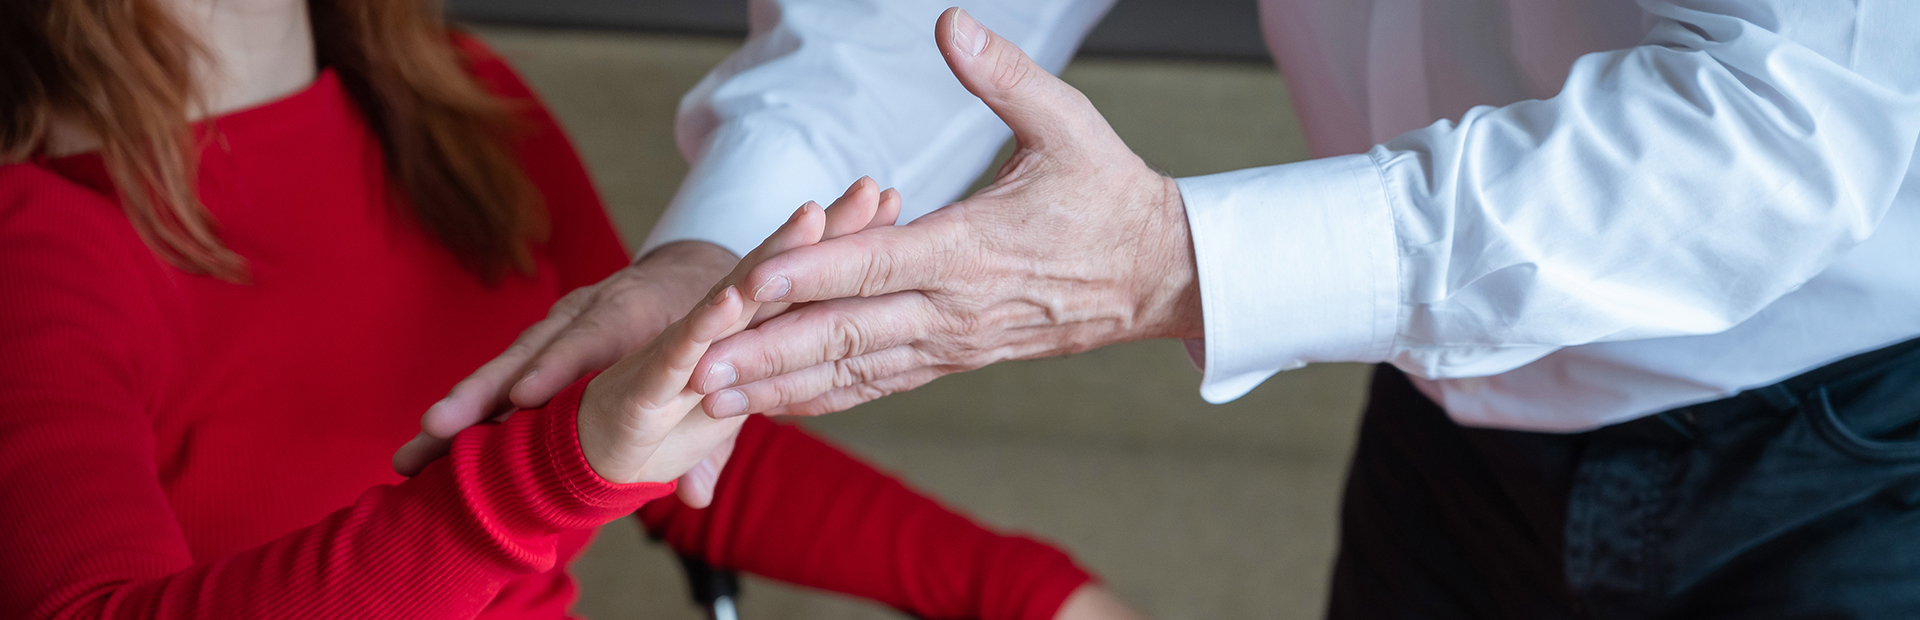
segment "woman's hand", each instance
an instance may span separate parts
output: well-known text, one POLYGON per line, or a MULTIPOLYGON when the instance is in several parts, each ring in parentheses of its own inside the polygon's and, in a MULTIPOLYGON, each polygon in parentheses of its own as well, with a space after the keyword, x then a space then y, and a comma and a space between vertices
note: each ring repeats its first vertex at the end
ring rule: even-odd
POLYGON ((689 388, 688 379, 694 365, 715 339, 730 335, 786 310, 787 304, 761 304, 750 301, 734 287, 755 265, 776 254, 868 228, 894 224, 901 203, 896 190, 880 191, 872 179, 861 178, 827 210, 809 201, 757 249, 749 253, 704 302, 639 351, 627 356, 589 383, 578 418, 582 450, 597 473, 613 482, 665 482, 693 470, 704 474, 682 477, 683 484, 705 486, 692 492, 695 497, 710 498, 712 487, 731 450, 740 422, 685 415, 700 402, 701 395, 689 388))
POLYGON ((702 416, 685 416, 698 399, 686 387, 691 370, 710 343, 742 322, 744 301, 730 285, 670 327, 641 351, 623 359, 588 383, 578 414, 577 424, 582 451, 592 468, 603 478, 616 483, 664 482, 678 477, 725 441, 737 426, 702 416))

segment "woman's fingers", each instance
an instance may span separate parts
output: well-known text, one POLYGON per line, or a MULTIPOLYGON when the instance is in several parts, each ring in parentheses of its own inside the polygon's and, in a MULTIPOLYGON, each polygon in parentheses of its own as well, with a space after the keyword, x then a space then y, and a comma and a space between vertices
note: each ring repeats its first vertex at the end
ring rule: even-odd
POLYGON ((743 307, 742 297, 735 287, 729 286, 663 333, 657 347, 651 348, 657 355, 639 370, 637 400, 643 416, 663 410, 674 410, 676 402, 686 388, 692 369, 714 340, 718 338, 739 322, 743 307))
POLYGON ((792 249, 817 243, 823 236, 826 226, 825 211, 816 203, 809 200, 761 244, 741 259, 736 267, 716 288, 735 284, 754 266, 768 258, 792 249))
POLYGON ((709 502, 720 471, 730 453, 731 441, 741 421, 684 415, 698 403, 698 395, 687 389, 691 371, 713 342, 744 329, 758 312, 771 316, 786 310, 787 304, 755 304, 736 284, 753 266, 770 257, 829 238, 856 233, 882 218, 889 222, 898 217, 898 191, 883 191, 869 178, 861 178, 826 210, 813 202, 806 203, 760 245, 741 260, 732 273, 717 284, 709 300, 672 325, 642 353, 622 361, 609 371, 609 394, 618 393, 627 417, 619 422, 626 435, 641 445, 628 447, 627 458, 638 458, 643 480, 682 478, 682 498, 696 507, 709 502))
POLYGON ((879 203, 875 214, 869 223, 865 228, 869 229, 886 226, 896 225, 903 201, 897 189, 889 188, 881 193, 879 203))
MULTIPOLYGON (((868 177, 861 177, 825 211, 825 228, 820 240, 832 239, 879 225, 890 225, 898 216, 900 200, 897 190, 891 189, 876 193, 877 184, 868 177)), ((791 309, 791 304, 774 302, 759 304, 747 327, 751 327, 791 309)), ((743 275, 761 260, 793 247, 783 247, 776 251, 762 252, 748 260, 743 260, 737 268, 737 273, 743 275)))
POLYGON ((829 239, 860 231, 865 228, 872 222, 879 207, 881 193, 877 184, 871 178, 863 176, 850 186, 845 193, 827 208, 824 239, 829 239))

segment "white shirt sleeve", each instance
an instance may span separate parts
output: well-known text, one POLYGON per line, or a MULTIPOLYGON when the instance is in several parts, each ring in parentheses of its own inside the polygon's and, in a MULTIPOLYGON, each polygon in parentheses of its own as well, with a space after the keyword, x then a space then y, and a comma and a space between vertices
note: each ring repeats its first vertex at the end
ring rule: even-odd
POLYGON ((1317 361, 1386 361, 1428 379, 1500 374, 1568 345, 1723 332, 1800 286, 1874 231, 1909 173, 1920 130, 1920 17, 1908 2, 1881 3, 1873 10, 1809 0, 1774 0, 1681 8, 1678 2, 1641 2, 1658 20, 1641 46, 1581 57, 1557 97, 1470 110, 1456 123, 1441 121, 1355 155, 1180 180, 1199 264, 1205 325, 1203 397, 1215 403, 1236 398, 1279 370, 1317 361))
MULTIPOLYGON (((682 99, 676 127, 678 147, 692 165, 675 198, 640 249, 641 253, 676 240, 706 240, 744 256, 808 199, 826 204, 862 175, 870 175, 883 187, 897 187, 903 196, 903 221, 945 205, 967 188, 1011 134, 1006 126, 952 77, 935 44, 934 23, 952 0, 753 0, 750 9, 750 35, 744 46, 721 64, 682 99)), ((1049 71, 1058 73, 1114 0, 989 0, 965 6, 978 21, 1019 46, 1049 71)))

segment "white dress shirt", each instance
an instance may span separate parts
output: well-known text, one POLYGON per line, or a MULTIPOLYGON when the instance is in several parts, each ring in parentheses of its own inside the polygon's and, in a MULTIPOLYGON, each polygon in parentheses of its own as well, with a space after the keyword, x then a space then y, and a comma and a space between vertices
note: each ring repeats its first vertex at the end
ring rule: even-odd
MULTIPOLYGON (((1589 429, 1771 383, 1838 359, 1920 335, 1920 35, 1920 2, 1905 0, 1640 1, 1614 0, 1265 0, 1262 21, 1318 159, 1180 180, 1198 261, 1205 327, 1202 396, 1215 403, 1237 398, 1278 371, 1322 361, 1390 362, 1413 375, 1420 388, 1464 424, 1544 431, 1589 429)), ((932 23, 951 0, 755 0, 749 42, 683 99, 677 138, 694 167, 646 246, 699 238, 745 254, 801 201, 833 196, 862 173, 901 190, 909 218, 951 202, 986 164, 1010 132, 951 77, 933 44, 932 23)), ((1112 0, 992 0, 962 6, 1057 73, 1112 0)))

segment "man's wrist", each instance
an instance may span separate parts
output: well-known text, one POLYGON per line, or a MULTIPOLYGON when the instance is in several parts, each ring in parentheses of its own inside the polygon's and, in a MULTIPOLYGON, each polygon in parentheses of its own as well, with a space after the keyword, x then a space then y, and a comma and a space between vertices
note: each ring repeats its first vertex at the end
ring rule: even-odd
POLYGON ((658 292, 668 296, 679 310, 689 309, 706 295, 708 288, 731 272, 740 259, 722 246, 705 241, 687 240, 669 243, 658 247, 636 259, 632 268, 642 272, 647 280, 664 289, 658 292))
POLYGON ((714 243, 697 240, 682 240, 661 245, 636 258, 634 265, 672 265, 700 269, 719 268, 723 272, 730 271, 739 258, 730 251, 714 243))
POLYGON ((1141 305, 1150 319, 1148 338, 1198 339, 1204 335, 1199 280, 1193 240, 1179 187, 1173 178, 1159 174, 1155 191, 1159 195, 1149 203, 1154 220, 1147 230, 1160 232, 1155 248, 1141 268, 1143 299, 1141 305))

